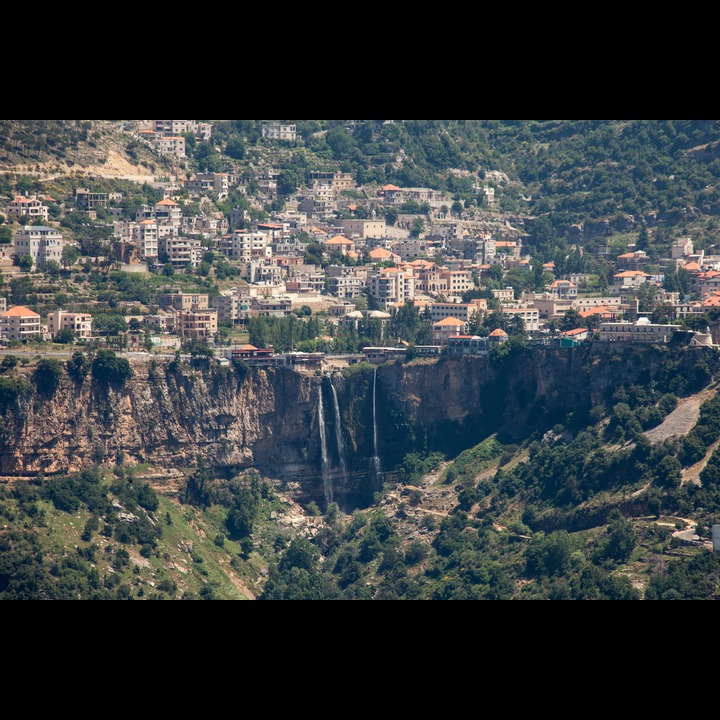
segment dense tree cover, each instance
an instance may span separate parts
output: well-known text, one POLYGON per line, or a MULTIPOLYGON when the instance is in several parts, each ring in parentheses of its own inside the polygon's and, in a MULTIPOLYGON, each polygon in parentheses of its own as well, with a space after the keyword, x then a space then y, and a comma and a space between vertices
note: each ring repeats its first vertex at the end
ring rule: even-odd
POLYGON ((114 351, 110 350, 99 350, 92 361, 91 370, 93 378, 100 384, 118 389, 122 388, 125 382, 133 375, 133 371, 127 358, 118 357, 114 351))
POLYGON ((267 348, 272 346, 276 352, 287 352, 298 349, 304 341, 314 342, 319 338, 321 331, 320 320, 315 316, 298 318, 296 314, 292 313, 286 317, 249 317, 247 324, 250 344, 260 348, 267 348))
MULTIPOLYGON (((91 466, 78 473, 56 476, 46 482, 40 475, 34 482, 20 481, 8 489, 0 490, 0 515, 7 521, 24 521, 24 529, 11 529, 0 533, 0 599, 19 600, 113 600, 128 599, 134 594, 129 567, 129 554, 125 547, 136 546, 146 553, 156 546, 163 527, 151 515, 158 506, 157 496, 147 484, 119 481, 108 483, 99 467, 91 466), (57 512, 73 514, 84 513, 87 518, 80 542, 72 552, 60 551, 42 537, 47 531, 48 512, 41 504, 49 502, 57 512), (105 547, 103 565, 97 534, 114 539, 119 545, 105 547)), ((172 597, 174 590, 168 586, 156 590, 154 598, 172 597)))

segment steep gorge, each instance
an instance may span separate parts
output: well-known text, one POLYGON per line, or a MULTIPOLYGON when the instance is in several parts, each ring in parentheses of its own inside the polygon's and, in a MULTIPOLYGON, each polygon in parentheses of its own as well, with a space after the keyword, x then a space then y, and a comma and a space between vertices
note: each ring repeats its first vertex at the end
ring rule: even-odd
POLYGON ((36 393, 7 405, 0 416, 0 475, 13 476, 74 472, 96 461, 146 462, 159 467, 190 467, 201 457, 208 468, 226 476, 249 467, 286 482, 299 501, 325 503, 317 394, 321 393, 326 423, 334 424, 326 433, 333 497, 343 509, 370 505, 375 489, 370 467, 373 454, 373 421, 377 422, 378 451, 383 471, 391 470, 409 451, 438 450, 451 457, 495 432, 506 442, 516 442, 568 420, 569 413, 578 423, 596 405, 609 403, 613 389, 622 384, 656 384, 665 391, 676 391, 698 374, 698 368, 718 369, 717 354, 710 348, 626 347, 588 343, 574 348, 528 348, 494 361, 490 356, 449 358, 385 364, 376 369, 376 419, 373 415, 373 367, 357 367, 345 375, 314 376, 279 367, 241 369, 211 364, 165 361, 133 362, 133 376, 119 391, 96 383, 90 375, 79 385, 65 373, 52 399, 36 393), (339 435, 335 430, 335 401, 342 417, 339 435))

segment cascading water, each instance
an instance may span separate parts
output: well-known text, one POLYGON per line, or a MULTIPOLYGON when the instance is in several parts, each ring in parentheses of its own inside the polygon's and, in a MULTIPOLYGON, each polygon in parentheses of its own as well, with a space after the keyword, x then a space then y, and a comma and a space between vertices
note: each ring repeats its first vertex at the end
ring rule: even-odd
POLYGON ((329 470, 329 466, 327 441, 322 392, 322 381, 318 387, 318 421, 321 445, 321 469, 326 506, 330 504, 333 500, 333 490, 329 470))
POLYGON ((334 387, 331 376, 330 379, 330 386, 332 391, 334 407, 335 421, 335 433, 337 449, 344 483, 347 484, 347 473, 345 459, 344 446, 342 436, 341 419, 336 388, 334 387))
POLYGON ((370 477, 373 488, 378 488, 381 472, 380 459, 378 455, 377 428, 376 393, 377 368, 375 368, 373 379, 373 455, 370 464, 370 477))

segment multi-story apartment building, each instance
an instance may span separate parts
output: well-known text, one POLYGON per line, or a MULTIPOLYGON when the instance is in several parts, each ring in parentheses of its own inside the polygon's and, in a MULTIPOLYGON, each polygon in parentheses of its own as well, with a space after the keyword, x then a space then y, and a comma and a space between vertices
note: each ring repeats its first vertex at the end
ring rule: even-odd
POLYGON ((409 262, 421 258, 425 258, 434 254, 435 250, 435 243, 425 240, 416 240, 412 241, 409 240, 405 241, 399 241, 392 243, 389 249, 394 253, 400 256, 403 262, 409 262))
POLYGON ((617 256, 616 259, 616 268, 620 271, 628 270, 637 271, 642 270, 643 267, 649 263, 649 258, 646 252, 642 250, 637 250, 637 251, 625 253, 617 256))
POLYGON ((47 331, 52 339, 63 329, 71 329, 74 333, 76 339, 84 340, 88 340, 92 338, 92 330, 93 318, 91 314, 87 313, 70 313, 61 309, 57 310, 47 315, 47 331))
POLYGON ((120 202, 122 199, 122 193, 93 192, 86 188, 77 187, 73 189, 73 196, 74 204, 79 208, 83 210, 92 210, 100 206, 105 206, 110 202, 120 202))
POLYGON ((243 323, 247 318, 250 310, 251 300, 248 296, 242 296, 236 291, 230 291, 216 295, 211 298, 211 306, 218 311, 218 322, 229 321, 234 324, 243 323))
POLYGON ((325 285, 325 273, 321 273, 313 272, 309 273, 296 274, 286 281, 285 286, 287 292, 305 294, 319 294, 323 292, 325 285))
POLYGON ((280 284, 284 275, 284 271, 282 267, 272 262, 272 260, 263 260, 257 261, 253 260, 249 264, 247 275, 248 282, 253 283, 263 283, 280 284))
POLYGON ((175 310, 175 331, 179 336, 194 339, 211 338, 217 333, 218 325, 218 312, 214 309, 187 309, 187 310, 175 310))
POLYGON ((415 278, 411 272, 405 271, 395 268, 375 269, 368 271, 367 282, 371 295, 385 308, 394 303, 403 303, 407 300, 415 299, 415 278))
POLYGON ((159 249, 159 233, 157 221, 150 219, 139 222, 133 229, 133 242, 137 250, 138 257, 142 260, 155 259, 158 257, 159 249))
POLYGON ((207 193, 215 193, 219 195, 225 195, 229 192, 230 182, 230 177, 228 173, 200 173, 194 177, 183 182, 183 184, 190 194, 197 197, 207 193))
POLYGON ((182 216, 182 208, 178 203, 169 198, 165 198, 154 205, 154 218, 158 224, 169 224, 179 228, 182 216))
POLYGON ((212 129, 212 124, 191 120, 153 120, 153 130, 157 133, 168 136, 178 136, 192 133, 197 140, 206 141, 210 140, 212 129))
POLYGON ((9 205, 7 210, 8 216, 21 223, 38 218, 48 222, 49 209, 35 196, 29 197, 18 195, 14 199, 9 205))
POLYGON ((449 337, 467 333, 468 323, 456 317, 447 317, 433 323, 433 343, 440 345, 444 345, 449 337))
POLYGON ((439 274, 441 279, 447 288, 447 293, 458 296, 470 289, 473 283, 471 270, 440 268, 439 274))
POLYGON ((267 234, 258 232, 251 232, 237 231, 228 235, 223 235, 214 239, 213 243, 216 250, 221 253, 229 260, 249 264, 253 259, 257 260, 268 259, 272 257, 272 248, 267 234))
POLYGON ((354 298, 359 296, 365 284, 362 278, 355 275, 354 268, 345 266, 330 265, 326 268, 327 286, 329 294, 339 298, 354 298))
POLYGON ((185 136, 168 136, 156 134, 152 141, 153 146, 158 153, 162 155, 172 155, 178 158, 186 158, 185 136))
POLYGON ((41 323, 41 318, 39 314, 24 306, 14 306, 0 314, 0 335, 4 340, 25 342, 34 339, 41 339, 43 333, 41 323))
POLYGON ((200 294, 176 292, 174 293, 161 293, 158 297, 158 303, 161 308, 168 309, 173 309, 182 311, 191 310, 203 310, 209 308, 209 294, 200 294))
POLYGON ((617 296, 613 297, 577 297, 571 302, 572 307, 580 311, 591 309, 597 307, 615 308, 619 309, 621 304, 621 299, 617 296))
POLYGON ((292 307, 292 301, 290 297, 284 296, 278 297, 257 297, 252 299, 249 313, 251 316, 272 317, 272 316, 281 317, 287 316, 291 313, 292 307))
POLYGON ((503 314, 512 318, 520 318, 523 322, 525 331, 532 332, 539 330, 539 308, 532 306, 513 306, 501 304, 500 308, 503 314))
POLYGON ((635 289, 648 280, 651 276, 641 271, 623 271, 614 275, 613 289, 621 292, 635 289))
POLYGON ((332 192, 335 193, 345 190, 354 189, 356 185, 352 173, 337 171, 309 171, 307 175, 307 185, 312 188, 320 186, 329 186, 332 192))
POLYGON ((538 311, 539 318, 546 319, 557 318, 563 315, 573 306, 571 300, 561 299, 548 293, 542 294, 534 294, 534 299, 530 300, 532 304, 538 311))
POLYGON ((647 317, 641 317, 636 322, 620 321, 616 322, 600 323, 599 328, 599 340, 608 342, 631 341, 635 342, 664 343, 669 341, 675 331, 682 329, 680 325, 668 324, 652 324, 647 317))
POLYGON ((475 336, 471 335, 452 335, 447 338, 446 343, 447 353, 453 355, 480 354, 484 354, 488 352, 490 347, 488 337, 475 336))
POLYGON ((426 260, 418 259, 411 262, 398 265, 398 266, 412 273, 415 278, 415 289, 421 292, 430 293, 447 293, 448 289, 447 283, 448 277, 442 277, 440 268, 436 263, 426 260))
POLYGON ((198 266, 202 260, 205 249, 199 239, 195 238, 180 237, 172 235, 166 235, 158 239, 158 257, 161 262, 168 262, 174 267, 181 269, 189 267, 193 268, 198 266))
POLYGON ((693 253, 693 240, 689 237, 683 237, 673 243, 671 247, 671 259, 678 259, 689 256, 693 253))
POLYGON ((25 226, 16 231, 14 238, 15 255, 19 258, 27 254, 31 256, 35 265, 40 269, 44 269, 48 262, 53 261, 60 264, 62 259, 63 237, 57 229, 44 226, 25 226))
POLYGON ((501 289, 492 289, 491 291, 495 299, 497 299, 501 303, 507 302, 511 302, 515 299, 514 290, 512 287, 509 286, 501 289))
POLYGON ((158 332, 172 332, 174 328, 175 318, 173 313, 156 313, 158 314, 144 315, 143 318, 143 323, 158 332))
POLYGON ((451 317, 459 319, 466 323, 469 322, 473 315, 478 312, 478 307, 473 303, 434 302, 429 305, 431 320, 434 323, 448 317, 451 317))
POLYGON ((295 124, 266 123, 261 126, 262 137, 265 138, 275 140, 287 140, 292 141, 296 140, 297 135, 296 126, 295 124))

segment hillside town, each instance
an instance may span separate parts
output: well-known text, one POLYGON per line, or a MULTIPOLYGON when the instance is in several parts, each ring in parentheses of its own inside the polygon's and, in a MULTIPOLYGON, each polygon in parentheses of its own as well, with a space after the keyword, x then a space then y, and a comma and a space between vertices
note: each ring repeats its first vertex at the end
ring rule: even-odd
MULTIPOLYGON (((368 188, 357 188, 351 174, 338 171, 308 171, 305 183, 267 221, 250 221, 242 209, 221 213, 214 205, 232 190, 246 193, 241 176, 222 172, 196 174, 186 180, 156 183, 163 200, 141 207, 131 220, 123 215, 121 193, 97 192, 81 184, 73 189, 72 203, 60 203, 61 214, 112 227, 104 256, 84 257, 49 208, 58 202, 50 196, 21 194, 0 201, 0 210, 12 232, 12 243, 0 246, 0 267, 5 283, 0 292, 0 344, 8 349, 35 341, 58 341, 59 336, 73 344, 151 352, 177 352, 195 340, 211 347, 220 362, 238 358, 250 363, 283 362, 314 369, 327 367, 330 353, 276 353, 273 348, 227 342, 218 328, 242 329, 255 317, 286 317, 300 309, 322 319, 332 333, 372 320, 385 328, 399 309, 411 304, 431 327, 431 341, 415 347, 407 338, 383 336, 384 343, 338 354, 337 364, 448 354, 482 354, 519 332, 530 342, 571 347, 586 341, 667 343, 679 332, 689 334, 689 343, 716 346, 720 330, 714 320, 699 328, 692 318, 709 317, 720 304, 720 257, 695 250, 691 236, 673 243, 669 256, 651 259, 646 250, 635 247, 615 256, 609 245, 596 245, 592 250, 614 269, 610 283, 600 287, 588 273, 557 273, 553 261, 536 268, 524 242, 527 234, 507 222, 469 219, 451 209, 453 199, 429 188, 403 188, 388 184, 375 188, 367 203, 368 188), (197 273, 209 253, 234 270, 233 284, 214 293, 162 292, 155 312, 136 301, 124 318, 128 329, 109 337, 97 331, 90 311, 77 312, 60 305, 43 316, 21 303, 13 303, 8 287, 14 278, 61 272, 68 276, 101 268, 144 276, 197 273), (543 291, 520 290, 506 281, 515 270, 542 276, 543 291), (666 275, 682 271, 688 279, 688 293, 666 289, 666 275), (409 205, 423 206, 425 215, 395 213, 391 224, 386 211, 409 205), (190 215, 182 209, 190 202, 201 210, 190 215), (496 319, 494 329, 483 332, 490 314, 496 319), (358 211, 361 199, 371 217, 358 211)), ((157 120, 135 131, 137 137, 158 153, 184 158, 185 132, 209 141, 213 128, 204 122, 157 120)), ((271 201, 278 195, 278 173, 265 168, 257 181, 260 200, 271 201)), ((263 137, 293 140, 294 127, 269 123, 263 127, 263 137)), ((489 183, 476 189, 489 209, 494 204, 494 189, 489 183)))

